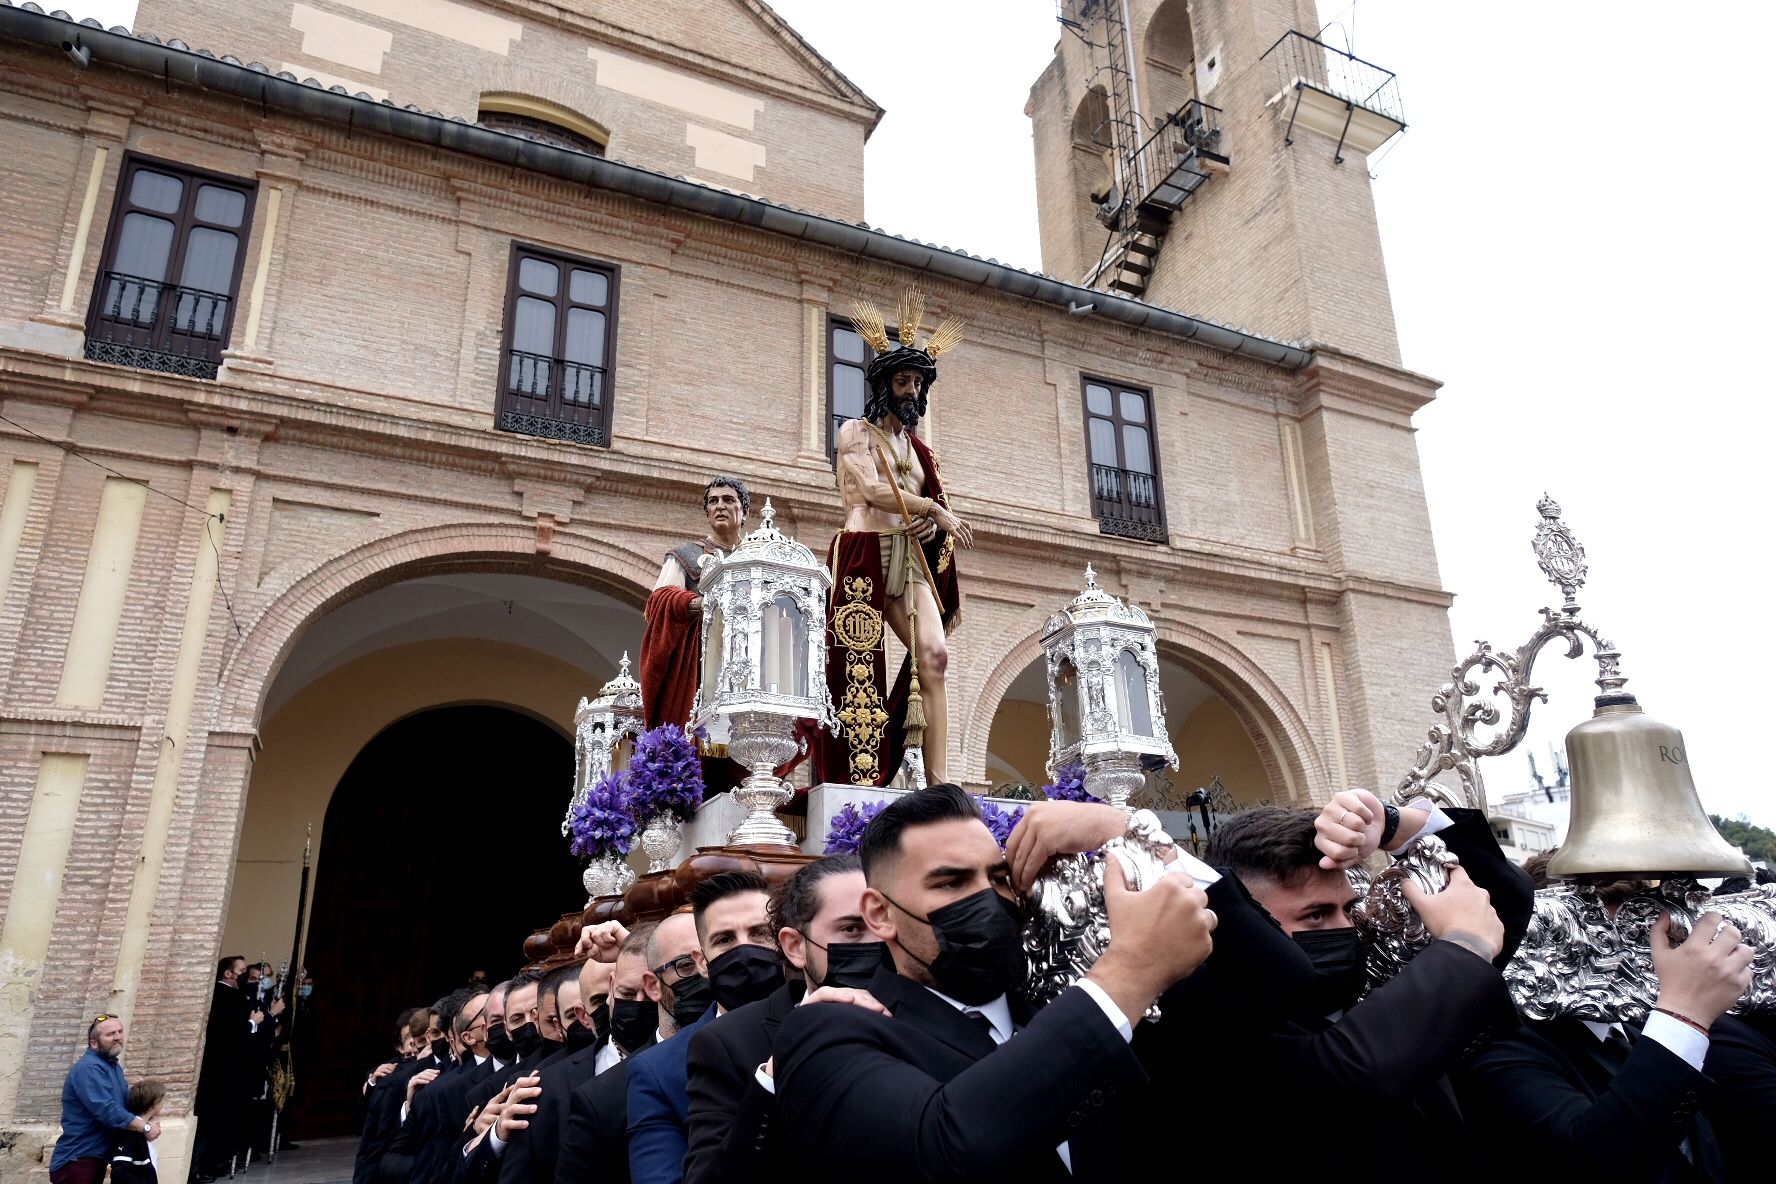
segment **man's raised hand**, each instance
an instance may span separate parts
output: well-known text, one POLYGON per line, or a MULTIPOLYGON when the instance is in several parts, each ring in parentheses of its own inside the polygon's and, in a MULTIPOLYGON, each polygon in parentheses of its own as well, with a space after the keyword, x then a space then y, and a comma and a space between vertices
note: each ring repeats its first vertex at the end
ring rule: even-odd
POLYGON ((1104 867, 1104 898, 1111 934, 1111 944, 1086 976, 1107 992, 1130 1022, 1137 1020, 1166 988, 1193 973, 1209 955, 1217 919, 1205 896, 1187 877, 1164 873, 1150 888, 1137 891, 1129 886, 1121 859, 1109 854, 1104 867))
POLYGON ((1383 805, 1373 792, 1361 788, 1339 791, 1315 818, 1315 845, 1323 855, 1318 865, 1325 870, 1347 870, 1359 864, 1378 848, 1385 823, 1383 805))
POLYGON ((1434 938, 1451 941, 1490 961, 1498 957, 1503 948, 1505 938, 1504 925, 1490 903, 1490 897, 1486 890, 1474 884, 1463 867, 1450 868, 1447 886, 1436 894, 1425 892, 1409 875, 1400 881, 1402 892, 1434 938))
POLYGON ((1112 839, 1122 836, 1127 830, 1128 816, 1114 806, 1092 802, 1044 801, 1028 805, 1022 819, 1012 831, 1006 846, 1006 857, 1012 873, 1013 884, 1021 892, 1027 890, 1052 857, 1097 849, 1112 839))
POLYGON ((1755 950, 1743 942, 1741 932, 1713 911, 1698 918, 1688 938, 1676 947, 1670 944, 1669 914, 1662 914, 1649 931, 1653 964, 1659 986, 1657 1005, 1707 1028, 1750 988, 1755 950))
POLYGON ((508 1098, 495 1122, 495 1135, 502 1142, 509 1142, 516 1131, 528 1129, 528 1117, 536 1112, 537 1107, 533 1100, 543 1092, 540 1086, 540 1075, 533 1073, 513 1081, 508 1098))
POLYGON ((575 957, 588 957, 595 962, 614 963, 623 942, 628 937, 628 930, 618 921, 608 921, 583 927, 575 948, 575 957))

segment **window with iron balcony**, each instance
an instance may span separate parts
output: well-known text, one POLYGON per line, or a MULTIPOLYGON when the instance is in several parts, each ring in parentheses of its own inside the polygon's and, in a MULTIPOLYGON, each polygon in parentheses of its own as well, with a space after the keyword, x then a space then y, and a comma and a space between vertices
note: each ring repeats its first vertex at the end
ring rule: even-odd
MULTIPOLYGON (((850 318, 829 314, 827 344, 827 404, 828 436, 826 447, 829 459, 836 458, 838 434, 845 421, 863 416, 868 397, 867 366, 877 355, 856 331, 850 318)), ((898 327, 888 326, 887 332, 891 342, 898 341, 898 327)))
POLYGON ((1167 540, 1164 512, 1164 497, 1153 430, 1151 391, 1103 379, 1084 377, 1081 382, 1093 508, 1103 534, 1161 543, 1167 540))
POLYGON ((501 430, 598 446, 609 446, 619 279, 618 267, 515 243, 510 263, 504 323, 502 361, 496 399, 496 426, 501 430))
POLYGON ((232 329, 256 184, 132 154, 125 158, 87 318, 84 356, 91 360, 206 379, 215 378, 232 329))

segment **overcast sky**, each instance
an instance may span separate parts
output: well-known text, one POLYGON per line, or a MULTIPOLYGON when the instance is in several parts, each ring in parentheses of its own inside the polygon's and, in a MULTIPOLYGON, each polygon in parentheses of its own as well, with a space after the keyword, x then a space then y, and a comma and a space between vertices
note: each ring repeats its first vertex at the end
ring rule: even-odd
MULTIPOLYGON (((1405 365, 1444 382, 1439 399, 1416 418, 1443 584, 1457 595, 1451 625, 1461 654, 1479 637, 1514 650, 1559 595, 1543 582, 1529 549, 1540 494, 1551 492, 1591 557, 1584 616, 1620 646, 1632 689, 1649 713, 1684 730, 1701 797, 1710 810, 1776 826, 1767 764, 1752 750, 1767 704, 1752 697, 1757 670, 1770 665, 1767 578, 1771 532, 1760 474, 1771 468, 1770 292, 1768 137, 1755 113, 1771 103, 1766 50, 1776 42, 1776 6, 1762 3, 1568 5, 1505 0, 1481 6, 1406 0, 1324 0, 1326 37, 1397 73, 1410 130, 1370 163, 1405 365)), ((867 149, 867 219, 885 229, 1034 269, 1040 267, 1027 96, 1059 37, 1052 0, 902 0, 888 7, 819 0, 770 0, 779 13, 888 111, 867 149)), ((1535 672, 1553 700, 1537 708, 1527 748, 1542 752, 1589 712, 1595 666, 1551 646, 1535 672)), ((1493 796, 1525 784, 1522 754, 1484 762, 1493 796)), ((126 24, 134 2, 63 3, 71 12, 126 24)), ((227 53, 225 30, 178 30, 188 40, 227 53)), ((1427 711, 1433 687, 1398 687, 1427 711)))

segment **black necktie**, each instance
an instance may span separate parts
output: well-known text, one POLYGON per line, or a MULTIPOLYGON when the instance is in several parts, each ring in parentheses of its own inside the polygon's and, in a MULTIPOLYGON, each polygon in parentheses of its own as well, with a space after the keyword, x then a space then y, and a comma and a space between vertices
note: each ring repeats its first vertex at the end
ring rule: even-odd
POLYGON ((994 1027, 991 1021, 984 1013, 977 1011, 966 1011, 964 1015, 995 1048, 998 1043, 994 1036, 994 1027))

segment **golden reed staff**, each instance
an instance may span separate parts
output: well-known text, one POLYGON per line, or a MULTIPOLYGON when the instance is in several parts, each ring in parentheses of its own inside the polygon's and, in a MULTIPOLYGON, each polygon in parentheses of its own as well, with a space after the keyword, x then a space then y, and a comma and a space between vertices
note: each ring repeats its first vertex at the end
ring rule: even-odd
MULTIPOLYGON (((916 598, 910 591, 907 597, 910 640, 908 649, 911 677, 904 725, 906 746, 922 748, 926 723, 920 688, 917 653, 918 633, 916 598)), ((912 522, 901 488, 894 475, 895 470, 877 438, 874 444, 874 449, 892 490, 908 535, 909 548, 915 556, 934 599, 937 594, 936 581, 924 554, 921 540, 910 534, 912 522)))

